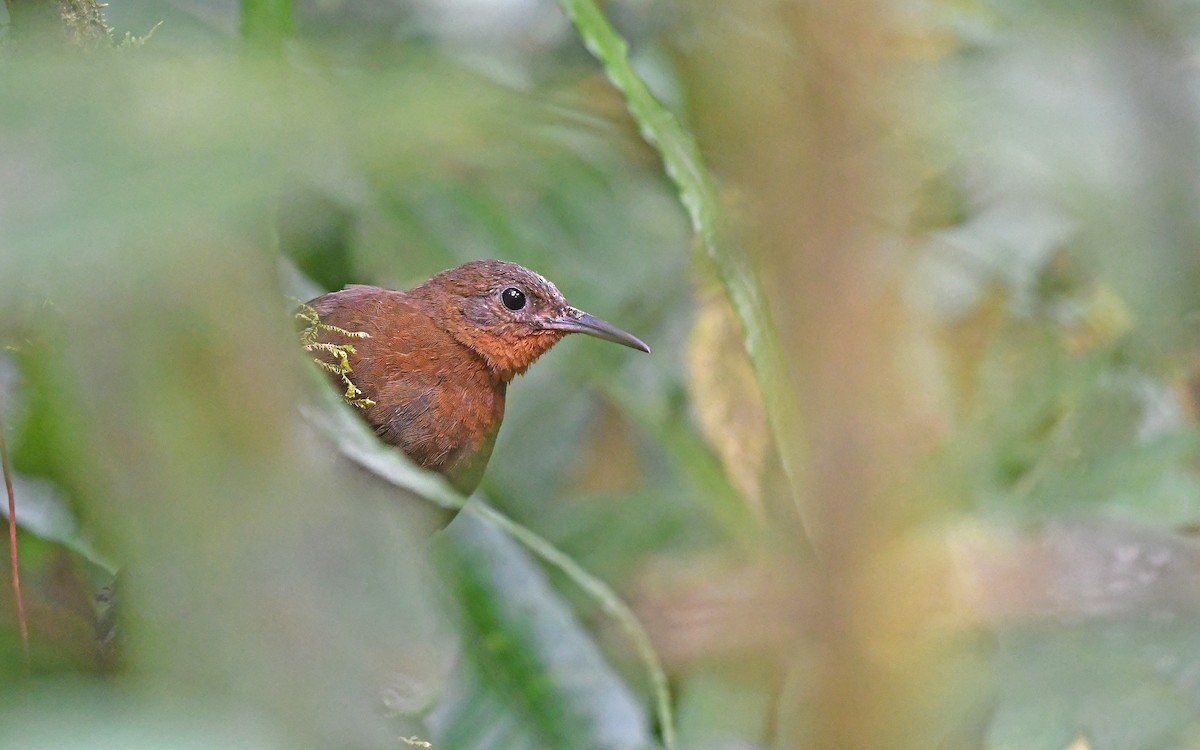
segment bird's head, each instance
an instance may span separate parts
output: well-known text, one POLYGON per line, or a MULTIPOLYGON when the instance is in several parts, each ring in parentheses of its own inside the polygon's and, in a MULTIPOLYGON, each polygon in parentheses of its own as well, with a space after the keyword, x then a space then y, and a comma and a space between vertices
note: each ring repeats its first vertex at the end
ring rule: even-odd
POLYGON ((649 353, 649 347, 635 336, 570 305, 553 283, 536 273, 514 263, 495 260, 473 261, 440 273, 410 292, 458 341, 480 355, 499 378, 506 381, 522 373, 541 355, 568 333, 579 332, 649 353))

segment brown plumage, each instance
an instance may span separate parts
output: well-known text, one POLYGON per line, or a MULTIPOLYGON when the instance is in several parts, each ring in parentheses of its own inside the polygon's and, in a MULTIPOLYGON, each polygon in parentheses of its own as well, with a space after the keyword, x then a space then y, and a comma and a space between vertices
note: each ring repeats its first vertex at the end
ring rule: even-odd
POLYGON ((349 358, 351 380, 373 404, 360 412, 384 442, 399 447, 417 464, 444 474, 457 489, 468 494, 477 487, 491 454, 503 416, 507 384, 569 332, 580 332, 649 352, 641 339, 570 306, 552 282, 514 263, 484 259, 441 272, 414 289, 404 292, 357 284, 310 301, 323 322, 352 332, 367 332, 369 339, 348 339, 328 332, 322 336, 327 343, 352 344, 356 351, 349 358))

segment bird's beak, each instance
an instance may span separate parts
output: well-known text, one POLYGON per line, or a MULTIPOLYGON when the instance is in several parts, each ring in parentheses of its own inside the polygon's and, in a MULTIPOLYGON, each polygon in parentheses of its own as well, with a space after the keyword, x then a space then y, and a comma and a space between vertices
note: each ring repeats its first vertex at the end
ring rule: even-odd
POLYGON ((651 351, 648 345, 635 336, 601 319, 574 308, 567 308, 563 314, 546 322, 546 328, 563 331, 584 333, 604 340, 624 345, 647 353, 651 351))

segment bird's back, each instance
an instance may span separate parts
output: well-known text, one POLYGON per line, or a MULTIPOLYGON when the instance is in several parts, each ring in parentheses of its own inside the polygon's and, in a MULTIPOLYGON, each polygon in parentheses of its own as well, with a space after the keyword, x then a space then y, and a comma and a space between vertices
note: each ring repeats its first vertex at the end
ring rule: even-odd
POLYGON ((432 319, 408 293, 352 284, 343 290, 324 295, 309 303, 317 312, 322 322, 352 332, 366 332, 370 338, 351 339, 330 331, 322 332, 322 342, 353 345, 355 353, 349 355, 350 379, 374 404, 363 409, 363 416, 384 442, 400 448, 417 464, 444 474, 456 488, 467 494, 475 489, 487 464, 504 413, 505 384, 492 375, 483 360, 432 319))

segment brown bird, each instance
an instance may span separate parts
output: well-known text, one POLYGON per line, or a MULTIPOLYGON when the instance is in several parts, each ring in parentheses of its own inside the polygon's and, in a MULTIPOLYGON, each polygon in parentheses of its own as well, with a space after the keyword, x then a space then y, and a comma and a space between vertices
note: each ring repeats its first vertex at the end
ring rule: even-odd
POLYGON ((321 335, 325 343, 352 344, 349 378, 373 404, 359 411, 383 441, 401 449, 418 465, 442 473, 459 491, 469 495, 478 485, 491 454, 502 421, 507 384, 568 333, 580 332, 650 353, 649 347, 635 336, 569 305, 556 286, 535 272, 509 262, 482 259, 440 273, 414 289, 404 292, 356 284, 310 301, 323 323, 353 332, 365 332, 369 338, 352 339, 327 331, 321 335))

